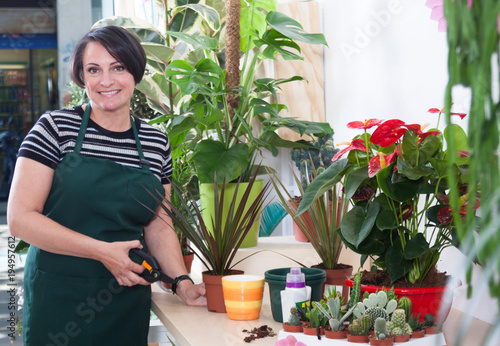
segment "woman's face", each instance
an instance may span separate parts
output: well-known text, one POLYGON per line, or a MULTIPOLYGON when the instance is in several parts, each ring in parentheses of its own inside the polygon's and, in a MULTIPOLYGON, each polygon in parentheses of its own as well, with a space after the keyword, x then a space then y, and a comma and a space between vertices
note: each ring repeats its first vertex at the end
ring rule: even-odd
POLYGON ((92 102, 92 107, 101 109, 108 112, 123 111, 129 113, 130 100, 135 87, 135 83, 133 75, 126 70, 125 66, 110 55, 104 47, 99 42, 89 42, 86 47, 83 56, 83 63, 85 87, 88 96, 92 102))

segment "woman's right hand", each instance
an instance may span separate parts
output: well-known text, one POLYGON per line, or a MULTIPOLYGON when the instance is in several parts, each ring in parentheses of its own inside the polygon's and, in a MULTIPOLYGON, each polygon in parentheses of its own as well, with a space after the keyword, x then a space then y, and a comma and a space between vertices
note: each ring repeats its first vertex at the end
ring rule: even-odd
POLYGON ((129 256, 130 249, 136 248, 141 249, 143 245, 137 240, 133 241, 129 241, 105 243, 103 257, 101 261, 106 268, 113 274, 119 284, 123 286, 132 286, 138 284, 145 285, 149 285, 151 284, 138 275, 144 270, 143 266, 132 261, 129 256))

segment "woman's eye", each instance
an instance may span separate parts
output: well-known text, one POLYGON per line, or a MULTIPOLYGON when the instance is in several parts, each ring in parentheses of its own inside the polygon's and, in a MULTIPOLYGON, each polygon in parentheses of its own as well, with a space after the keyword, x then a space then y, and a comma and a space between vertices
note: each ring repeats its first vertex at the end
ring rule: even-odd
POLYGON ((117 71, 124 71, 125 69, 125 67, 123 66, 116 66, 115 69, 117 71))
POLYGON ((99 71, 97 70, 99 69, 92 67, 88 69, 88 72, 92 74, 96 73, 99 71))

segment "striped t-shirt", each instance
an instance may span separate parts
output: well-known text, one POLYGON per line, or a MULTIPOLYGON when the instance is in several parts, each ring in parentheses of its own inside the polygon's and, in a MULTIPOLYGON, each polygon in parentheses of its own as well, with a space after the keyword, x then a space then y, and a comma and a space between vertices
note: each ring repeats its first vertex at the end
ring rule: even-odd
MULTIPOLYGON (((42 115, 23 141, 19 150, 19 156, 30 158, 47 166, 55 169, 66 154, 74 150, 84 111, 80 106, 50 112, 42 115)), ((91 119, 89 120, 80 154, 84 156, 109 159, 119 164, 137 168, 141 167, 132 127, 124 132, 114 132, 104 129, 91 119)), ((168 138, 164 133, 140 119, 134 116, 135 123, 145 159, 149 162, 151 171, 158 177, 162 184, 168 184, 172 173, 172 162, 170 146, 168 138)))

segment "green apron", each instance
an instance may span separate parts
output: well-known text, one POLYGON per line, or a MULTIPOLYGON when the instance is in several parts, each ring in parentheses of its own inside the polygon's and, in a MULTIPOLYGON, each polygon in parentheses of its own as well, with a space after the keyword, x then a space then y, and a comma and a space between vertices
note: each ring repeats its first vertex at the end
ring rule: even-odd
MULTIPOLYGON (((136 285, 132 287, 121 286, 102 263, 94 260, 50 253, 31 245, 28 254, 25 268, 24 345, 86 345, 124 345, 139 346, 146 345, 149 326, 151 286, 136 285)), ((145 189, 164 193, 163 186, 150 170, 144 157, 133 118, 131 122, 142 169, 128 167, 106 159, 92 158, 80 155, 80 151, 87 127, 91 108, 89 103, 86 109, 74 150, 65 156, 55 171, 52 187, 44 209, 44 215, 69 228, 93 238, 109 242, 135 240, 139 239, 145 248, 143 236, 143 227, 154 215, 143 204, 155 211, 158 204, 145 189)), ((132 258, 139 264, 139 258, 132 258)))

